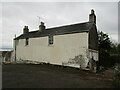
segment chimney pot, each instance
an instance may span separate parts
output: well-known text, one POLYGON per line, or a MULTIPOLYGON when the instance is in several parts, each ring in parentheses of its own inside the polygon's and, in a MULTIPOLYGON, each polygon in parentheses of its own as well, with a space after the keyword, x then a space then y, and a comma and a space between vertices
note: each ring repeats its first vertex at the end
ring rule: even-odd
POLYGON ((43 32, 45 29, 45 27, 44 22, 41 22, 41 25, 39 27, 39 32, 43 32))
POLYGON ((23 30, 23 34, 25 34, 29 32, 28 26, 24 26, 23 30))
POLYGON ((94 10, 92 8, 91 13, 92 14, 94 14, 94 10))
POLYGON ((95 12, 92 8, 91 13, 90 15, 89 13, 89 22, 94 22, 96 25, 96 16, 94 12, 95 12))

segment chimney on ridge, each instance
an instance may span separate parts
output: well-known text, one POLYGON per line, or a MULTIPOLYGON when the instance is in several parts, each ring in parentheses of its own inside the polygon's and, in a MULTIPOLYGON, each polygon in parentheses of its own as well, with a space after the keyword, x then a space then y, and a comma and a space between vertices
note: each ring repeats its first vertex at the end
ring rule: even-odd
POLYGON ((92 8, 91 13, 90 15, 89 13, 89 22, 94 22, 96 25, 96 16, 94 10, 92 8))
POLYGON ((23 30, 23 34, 25 34, 29 32, 28 26, 24 26, 23 30))
POLYGON ((45 30, 45 27, 44 22, 41 22, 41 25, 39 25, 39 32, 41 32, 45 30))

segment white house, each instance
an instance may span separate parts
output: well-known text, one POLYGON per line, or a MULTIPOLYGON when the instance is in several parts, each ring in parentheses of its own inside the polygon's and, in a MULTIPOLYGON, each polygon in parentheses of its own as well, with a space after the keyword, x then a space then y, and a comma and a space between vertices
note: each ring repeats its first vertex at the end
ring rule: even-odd
POLYGON ((51 28, 47 28, 46 30, 44 23, 42 21, 41 24, 39 27, 39 30, 29 32, 28 26, 25 26, 23 30, 23 34, 15 38, 14 39, 14 45, 15 59, 18 60, 24 60, 35 61, 53 64, 60 65, 70 66, 80 68, 86 69, 87 68, 92 69, 92 67, 96 65, 94 62, 98 61, 98 41, 97 36, 96 17, 94 11, 95 10, 91 10, 91 14, 89 14, 89 21, 87 22, 80 23, 69 25, 51 28))

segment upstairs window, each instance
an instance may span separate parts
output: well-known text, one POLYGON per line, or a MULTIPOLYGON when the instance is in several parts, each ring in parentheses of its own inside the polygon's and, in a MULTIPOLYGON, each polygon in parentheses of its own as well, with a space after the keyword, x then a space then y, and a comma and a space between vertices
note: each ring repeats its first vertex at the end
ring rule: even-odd
POLYGON ((27 46, 29 43, 29 38, 26 38, 25 42, 25 46, 27 46))
POLYGON ((53 45, 53 35, 48 36, 49 40, 48 39, 49 43, 48 41, 49 45, 53 45))

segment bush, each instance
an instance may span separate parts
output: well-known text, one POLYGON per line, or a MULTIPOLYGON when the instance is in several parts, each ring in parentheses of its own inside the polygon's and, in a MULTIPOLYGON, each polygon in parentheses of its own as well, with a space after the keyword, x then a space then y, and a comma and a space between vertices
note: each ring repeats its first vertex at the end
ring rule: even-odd
POLYGON ((115 69, 114 73, 115 71, 113 83, 115 87, 120 88, 120 64, 116 64, 114 69, 115 69))

